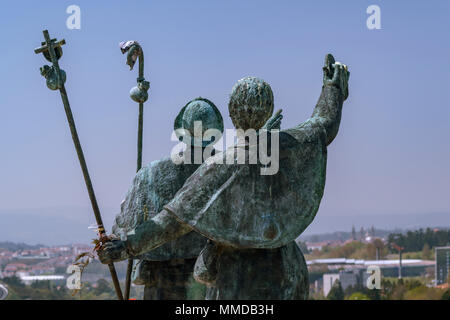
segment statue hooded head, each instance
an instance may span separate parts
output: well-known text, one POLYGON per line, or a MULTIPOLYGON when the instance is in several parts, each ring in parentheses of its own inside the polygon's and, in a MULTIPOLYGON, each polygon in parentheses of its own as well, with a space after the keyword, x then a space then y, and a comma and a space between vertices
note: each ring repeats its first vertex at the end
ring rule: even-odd
POLYGON ((253 129, 257 130, 261 128, 272 115, 274 107, 274 102, 273 93, 270 85, 260 78, 254 77, 247 77, 240 80, 233 86, 228 107, 230 116, 234 125, 237 129, 241 129, 245 130, 249 129, 253 129))
POLYGON ((210 100, 199 97, 187 103, 180 111, 174 122, 174 130, 179 140, 189 145, 197 147, 206 147, 215 144, 220 138, 224 130, 223 119, 220 112, 214 104, 210 100))

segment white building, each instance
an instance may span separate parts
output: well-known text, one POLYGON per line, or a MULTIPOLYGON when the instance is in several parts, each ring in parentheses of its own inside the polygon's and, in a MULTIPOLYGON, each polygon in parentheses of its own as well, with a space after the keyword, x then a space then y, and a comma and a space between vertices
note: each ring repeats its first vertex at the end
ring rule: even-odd
POLYGON ((35 276, 21 275, 20 278, 23 283, 27 285, 28 285, 36 281, 52 281, 63 280, 66 278, 62 275, 39 275, 35 276))
POLYGON ((325 297, 327 296, 333 286, 335 282, 335 281, 339 280, 340 277, 338 273, 333 273, 335 274, 324 274, 323 277, 323 293, 325 297))

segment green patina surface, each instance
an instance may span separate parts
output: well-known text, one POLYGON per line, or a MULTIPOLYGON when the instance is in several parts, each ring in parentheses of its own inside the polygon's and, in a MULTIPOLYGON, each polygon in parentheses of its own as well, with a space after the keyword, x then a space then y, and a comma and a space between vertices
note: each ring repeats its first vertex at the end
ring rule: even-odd
MULTIPOLYGON (((214 158, 226 157, 226 153, 234 150, 216 154, 204 163, 191 175, 169 203, 161 211, 139 225, 126 240, 109 243, 100 256, 104 263, 142 254, 194 231, 210 240, 198 257, 195 267, 195 278, 208 286, 207 299, 306 299, 308 294, 307 270, 304 258, 294 241, 314 219, 319 207, 325 184, 327 147, 337 135, 341 117, 343 101, 347 98, 349 73, 344 65, 337 63, 331 55, 327 55, 325 60, 323 86, 322 91, 311 118, 293 128, 279 131, 279 172, 270 176, 260 175, 260 164, 219 164, 214 158)), ((229 106, 230 115, 236 127, 260 129, 264 123, 279 124, 279 118, 269 119, 273 111, 273 95, 269 85, 260 79, 247 78, 238 82, 233 89, 229 106)), ((242 146, 247 149, 260 145, 242 146)))
MULTIPOLYGON (((192 281, 193 268, 195 261, 206 242, 206 238, 193 231, 181 237, 152 250, 135 257, 131 279, 135 284, 146 285, 144 299, 186 299, 189 285, 192 281)), ((128 233, 136 228, 147 220, 152 218, 172 199, 188 178, 201 165, 184 163, 176 165, 169 157, 151 163, 139 170, 134 179, 133 183, 121 205, 121 212, 116 217, 112 232, 125 240, 128 233)), ((196 120, 210 124, 202 129, 216 128, 223 132, 223 121, 219 111, 208 99, 198 98, 191 101, 181 110, 174 123, 174 128, 190 128, 196 120), (198 103, 202 104, 199 109, 198 103), (180 119, 184 119, 180 124, 180 119)), ((197 147, 191 145, 191 156, 197 147)), ((205 146, 212 143, 205 140, 205 146)), ((201 144, 199 150, 203 150, 201 144)))

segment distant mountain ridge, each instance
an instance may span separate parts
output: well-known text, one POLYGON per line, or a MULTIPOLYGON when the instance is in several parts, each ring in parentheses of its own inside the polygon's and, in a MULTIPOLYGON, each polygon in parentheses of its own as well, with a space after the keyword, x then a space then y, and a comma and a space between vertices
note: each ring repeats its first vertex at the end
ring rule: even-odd
MULTIPOLYGON (((87 228, 95 222, 92 212, 88 207, 69 207, 65 208, 35 209, 31 210, 0 211, 0 241, 7 241, 19 243, 54 245, 73 243, 90 243, 92 239, 96 237, 96 233, 87 228)), ((313 222, 303 233, 301 237, 318 234, 329 234, 335 232, 351 232, 352 226, 355 226, 357 234, 362 226, 365 230, 372 226, 378 230, 390 230, 395 231, 396 229, 407 230, 431 227, 450 227, 450 213, 410 214, 403 214, 389 215, 385 214, 375 215, 340 216, 324 216, 319 212, 313 222)), ((102 208, 103 218, 107 231, 110 231, 117 210, 109 208, 102 208)))
MULTIPOLYGON (((24 210, 6 211, 0 211, 0 241, 10 241, 18 243, 22 242, 32 244, 42 243, 48 245, 55 245, 71 243, 81 243, 88 244, 97 236, 93 229, 89 229, 90 226, 95 225, 95 220, 92 211, 87 207, 60 207, 58 208, 51 208, 24 210)), ((105 207, 102 211, 103 222, 108 230, 111 230, 112 223, 114 218, 113 210, 105 207)))
POLYGON ((362 226, 365 229, 372 227, 381 230, 412 230, 430 227, 430 228, 441 227, 450 228, 450 213, 434 213, 412 214, 366 214, 347 216, 340 215, 332 216, 321 215, 319 211, 314 220, 303 233, 304 236, 316 234, 323 234, 337 232, 351 232, 353 226, 355 227, 357 234, 362 226))
POLYGON ((0 249, 5 249, 12 252, 20 250, 36 250, 40 248, 46 247, 46 246, 41 244, 31 245, 24 243, 16 243, 8 241, 4 242, 0 242, 0 249))

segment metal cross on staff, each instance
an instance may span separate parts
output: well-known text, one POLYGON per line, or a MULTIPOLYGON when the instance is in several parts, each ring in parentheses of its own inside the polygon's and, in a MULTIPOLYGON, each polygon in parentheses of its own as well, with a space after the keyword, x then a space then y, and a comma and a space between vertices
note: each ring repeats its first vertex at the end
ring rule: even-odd
MULTIPOLYGON (((130 95, 131 99, 139 103, 138 131, 137 154, 137 168, 136 172, 140 170, 142 166, 142 152, 143 130, 143 104, 148 98, 149 81, 145 81, 144 74, 144 56, 142 48, 137 41, 128 41, 119 43, 119 46, 123 54, 127 53, 127 63, 130 67, 130 70, 132 70, 137 59, 139 59, 139 72, 137 80, 137 86, 132 88, 130 91, 130 95)), ((133 264, 133 259, 128 259, 125 288, 125 300, 129 300, 131 281, 131 276, 133 264)))
MULTIPOLYGON (((78 157, 83 174, 89 196, 92 207, 98 227, 99 235, 101 239, 107 239, 100 212, 95 195, 90 177, 82 149, 78 136, 74 120, 64 85, 66 76, 64 71, 59 68, 58 60, 62 55, 62 50, 61 46, 65 44, 65 40, 57 41, 55 39, 51 39, 47 30, 43 31, 45 40, 40 48, 34 50, 36 54, 42 53, 46 59, 52 63, 51 68, 47 65, 41 68, 41 73, 47 80, 47 86, 53 90, 59 90, 60 92, 71 133, 74 144, 78 157)), ((119 300, 123 300, 123 297, 115 268, 113 264, 108 264, 116 293, 119 300)))

